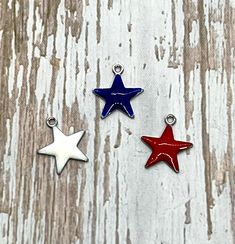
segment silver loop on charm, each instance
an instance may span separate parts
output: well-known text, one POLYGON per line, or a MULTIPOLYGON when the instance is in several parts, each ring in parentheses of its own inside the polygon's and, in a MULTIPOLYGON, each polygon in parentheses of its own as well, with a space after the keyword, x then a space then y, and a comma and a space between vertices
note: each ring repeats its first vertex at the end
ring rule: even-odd
POLYGON ((58 123, 58 121, 53 117, 48 117, 46 122, 48 126, 52 128, 53 127, 55 127, 58 123))
POLYGON ((114 74, 117 75, 117 74, 120 75, 123 73, 124 69, 124 67, 120 64, 114 64, 112 68, 114 74))
POLYGON ((172 114, 168 114, 165 118, 165 123, 169 125, 174 125, 176 122, 176 117, 172 114))

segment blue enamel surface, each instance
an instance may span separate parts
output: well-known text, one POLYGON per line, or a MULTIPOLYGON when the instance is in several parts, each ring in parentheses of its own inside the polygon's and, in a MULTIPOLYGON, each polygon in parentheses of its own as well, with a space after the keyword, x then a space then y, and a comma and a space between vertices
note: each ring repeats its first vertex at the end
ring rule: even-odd
POLYGON ((130 102, 131 99, 144 91, 143 89, 139 88, 126 88, 123 83, 121 76, 118 74, 116 74, 112 85, 111 88, 98 88, 93 90, 94 93, 102 98, 106 102, 101 115, 102 118, 106 118, 113 111, 117 109, 120 110, 129 116, 129 117, 134 118, 134 113, 131 105, 130 102))

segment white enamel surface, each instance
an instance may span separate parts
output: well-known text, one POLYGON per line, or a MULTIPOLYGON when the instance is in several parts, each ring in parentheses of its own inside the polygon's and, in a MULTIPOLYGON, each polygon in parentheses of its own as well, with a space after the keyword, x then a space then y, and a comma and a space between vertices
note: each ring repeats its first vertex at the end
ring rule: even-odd
POLYGON ((74 159, 84 161, 88 161, 88 158, 78 149, 77 144, 79 143, 85 132, 84 131, 80 131, 74 134, 67 136, 62 133, 60 129, 59 130, 57 126, 55 126, 51 129, 53 129, 53 133, 54 141, 53 143, 39 150, 38 151, 39 154, 44 154, 54 156, 56 159, 56 165, 57 173, 60 174, 65 166, 69 159, 74 159))

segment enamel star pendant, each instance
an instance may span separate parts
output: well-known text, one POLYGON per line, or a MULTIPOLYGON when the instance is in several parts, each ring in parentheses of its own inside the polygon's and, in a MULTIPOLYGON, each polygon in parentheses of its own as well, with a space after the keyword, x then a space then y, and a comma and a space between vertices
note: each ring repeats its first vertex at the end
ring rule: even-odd
POLYGON ((39 154, 43 154, 53 156, 56 158, 56 169, 58 176, 62 171, 69 160, 70 159, 80 160, 85 162, 89 159, 79 150, 77 146, 80 141, 82 138, 85 132, 84 131, 80 131, 71 135, 67 136, 64 134, 62 132, 57 126, 57 120, 53 117, 49 117, 47 120, 47 125, 53 130, 53 134, 54 142, 51 144, 39 150, 38 151, 39 154))
POLYGON ((129 116, 130 118, 134 118, 134 113, 131 105, 130 100, 144 91, 143 89, 139 88, 126 88, 123 83, 121 76, 124 70, 122 65, 118 64, 117 64, 113 66, 113 71, 115 75, 115 77, 112 85, 111 88, 106 88, 100 89, 98 88, 93 90, 94 93, 99 96, 103 99, 105 100, 105 105, 102 112, 101 117, 103 119, 107 117, 109 115, 115 110, 119 110, 123 112, 129 116))
POLYGON ((170 114, 165 118, 166 126, 166 127, 160 138, 151 137, 147 136, 142 136, 141 139, 152 149, 152 153, 149 158, 145 166, 147 168, 159 163, 161 161, 165 161, 169 167, 170 166, 177 174, 179 171, 179 167, 178 163, 177 154, 181 151, 192 147, 193 145, 192 143, 188 142, 178 141, 174 139, 174 137, 172 127, 176 122, 176 119, 174 115, 170 114))

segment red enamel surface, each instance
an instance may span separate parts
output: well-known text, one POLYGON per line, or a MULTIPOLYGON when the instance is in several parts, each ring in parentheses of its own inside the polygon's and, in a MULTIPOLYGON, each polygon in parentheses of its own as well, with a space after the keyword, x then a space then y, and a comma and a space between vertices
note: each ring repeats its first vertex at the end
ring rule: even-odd
POLYGON ((189 142, 177 141, 175 140, 173 134, 172 127, 173 126, 167 125, 165 129, 160 138, 150 137, 146 136, 142 136, 141 139, 152 149, 152 153, 149 158, 145 166, 147 168, 156 164, 161 161, 165 161, 174 171, 178 173, 179 171, 179 167, 178 163, 177 154, 182 150, 184 150, 189 148, 193 146, 193 144, 189 142))

